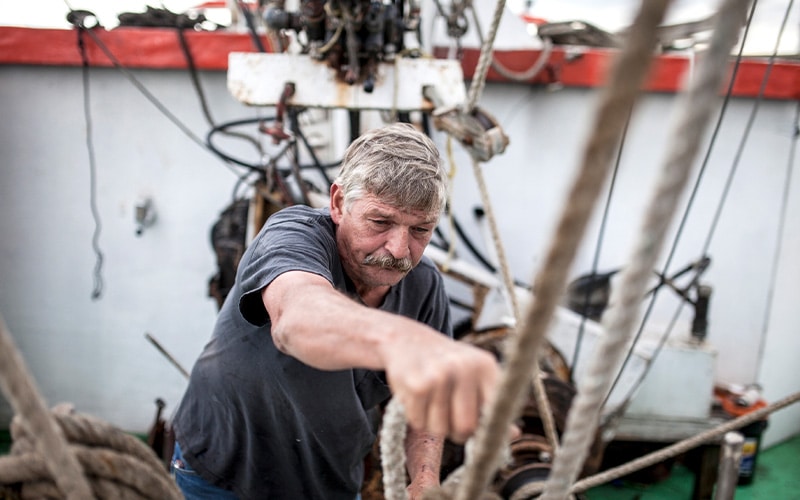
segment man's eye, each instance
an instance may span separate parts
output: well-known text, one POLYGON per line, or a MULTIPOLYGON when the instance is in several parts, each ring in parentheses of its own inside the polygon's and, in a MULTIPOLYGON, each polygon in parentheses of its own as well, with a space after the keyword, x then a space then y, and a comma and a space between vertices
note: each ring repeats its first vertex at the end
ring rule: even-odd
POLYGON ((422 235, 426 234, 430 232, 430 230, 429 228, 421 227, 415 227, 411 229, 416 233, 422 235))
POLYGON ((376 225, 381 226, 385 226, 389 224, 389 222, 385 220, 382 220, 372 219, 371 222, 376 225))

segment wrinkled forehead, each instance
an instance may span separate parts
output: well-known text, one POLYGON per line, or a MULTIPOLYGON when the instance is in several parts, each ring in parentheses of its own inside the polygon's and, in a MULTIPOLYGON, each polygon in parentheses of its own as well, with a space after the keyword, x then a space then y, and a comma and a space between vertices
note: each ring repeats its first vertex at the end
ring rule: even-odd
POLYGON ((369 194, 365 194, 353 202, 352 209, 366 216, 371 216, 400 221, 411 222, 416 225, 431 224, 437 223, 440 215, 438 210, 426 210, 409 208, 385 201, 375 195, 369 194))

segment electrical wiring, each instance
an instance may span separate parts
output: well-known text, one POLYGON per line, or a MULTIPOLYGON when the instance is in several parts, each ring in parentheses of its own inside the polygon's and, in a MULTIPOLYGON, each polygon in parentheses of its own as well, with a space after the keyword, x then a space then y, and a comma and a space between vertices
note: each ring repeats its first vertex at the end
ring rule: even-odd
POLYGON ((255 24, 254 17, 252 13, 242 0, 237 0, 236 4, 238 8, 243 15, 254 45, 260 53, 265 53, 266 49, 261 39, 258 34, 255 24))
MULTIPOLYGON (((263 163, 254 163, 230 155, 222 151, 213 139, 216 134, 227 132, 230 128, 259 123, 273 119, 273 117, 257 117, 253 118, 238 119, 218 124, 211 128, 206 136, 206 143, 212 152, 227 161, 254 171, 264 171, 263 163)), ((305 136, 301 134, 301 139, 310 152, 314 160, 314 164, 308 165, 300 165, 301 170, 313 168, 318 170, 324 174, 329 182, 331 182, 326 172, 327 169, 337 167, 340 162, 335 162, 323 164, 318 160, 305 136)))

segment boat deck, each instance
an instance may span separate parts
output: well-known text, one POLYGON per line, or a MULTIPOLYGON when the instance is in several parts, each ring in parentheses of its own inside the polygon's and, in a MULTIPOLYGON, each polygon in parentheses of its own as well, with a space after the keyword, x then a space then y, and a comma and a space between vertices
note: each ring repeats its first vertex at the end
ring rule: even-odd
MULTIPOLYGON (((800 434, 790 439, 760 452, 756 464, 756 471, 750 484, 738 486, 735 492, 735 500, 800 500, 800 434)), ((677 461, 666 478, 654 484, 644 484, 629 480, 621 480, 586 491, 586 499, 591 500, 686 500, 693 498, 695 475, 684 463, 677 461)))
MULTIPOLYGON (((751 484, 736 487, 735 500, 800 500, 800 434, 792 438, 759 453, 755 473, 751 484)), ((677 461, 665 479, 653 484, 646 484, 624 479, 588 490, 586 494, 587 500, 687 500, 692 498, 695 475, 683 462, 677 461)), ((0 455, 6 454, 11 446, 10 437, 7 431, 0 431, 0 455)))

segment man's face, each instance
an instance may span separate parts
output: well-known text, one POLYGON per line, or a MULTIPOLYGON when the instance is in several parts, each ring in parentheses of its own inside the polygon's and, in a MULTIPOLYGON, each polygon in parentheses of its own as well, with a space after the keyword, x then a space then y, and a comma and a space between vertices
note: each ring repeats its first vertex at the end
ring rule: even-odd
POLYGON ((430 240, 439 217, 438 213, 414 210, 403 210, 383 202, 379 198, 368 194, 353 202, 345 209, 343 193, 340 187, 335 183, 331 190, 331 214, 334 222, 337 226, 337 242, 341 258, 346 272, 357 287, 370 289, 395 285, 420 261, 424 250, 430 240))

